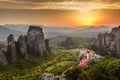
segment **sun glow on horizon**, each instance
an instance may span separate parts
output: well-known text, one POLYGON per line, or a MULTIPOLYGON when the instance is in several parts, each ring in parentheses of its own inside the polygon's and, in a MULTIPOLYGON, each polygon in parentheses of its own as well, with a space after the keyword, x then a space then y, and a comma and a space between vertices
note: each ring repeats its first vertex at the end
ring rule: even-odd
POLYGON ((94 25, 96 20, 97 20, 96 16, 91 16, 85 15, 80 18, 80 22, 81 24, 86 26, 93 25, 94 25))
POLYGON ((96 23, 100 20, 99 15, 93 12, 85 12, 81 14, 76 16, 74 19, 75 22, 74 23, 78 25, 87 26, 96 25, 96 23))

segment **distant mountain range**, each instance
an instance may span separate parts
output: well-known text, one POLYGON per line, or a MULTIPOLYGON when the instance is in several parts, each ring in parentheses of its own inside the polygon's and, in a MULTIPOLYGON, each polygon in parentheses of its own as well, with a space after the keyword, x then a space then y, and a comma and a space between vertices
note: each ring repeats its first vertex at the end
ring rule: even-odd
POLYGON ((21 31, 17 31, 9 28, 7 28, 2 25, 0 25, 0 41, 4 41, 8 39, 6 38, 10 35, 8 34, 12 34, 16 37, 15 38, 19 37, 19 35, 22 35, 20 34, 25 35, 25 33, 21 31))
MULTIPOLYGON (((50 26, 46 27, 48 26, 38 25, 42 27, 45 35, 45 37, 49 38, 52 37, 65 36, 78 37, 89 38, 96 37, 98 33, 111 32, 109 31, 113 28, 112 27, 104 26, 91 26, 87 28, 76 28, 62 27, 54 27, 50 26)), ((14 34, 15 36, 16 37, 17 37, 22 34, 22 35, 26 35, 27 33, 27 31, 30 25, 26 25, 20 24, 17 25, 13 24, 8 24, 4 25, 0 25, 0 39, 6 39, 6 37, 10 34, 14 34)))
POLYGON ((92 27, 84 28, 68 28, 54 27, 45 27, 45 33, 48 37, 61 36, 66 36, 79 37, 87 38, 96 37, 98 33, 111 32, 109 31, 113 28, 112 27, 104 26, 98 26, 94 27, 96 26, 90 26, 92 27))
POLYGON ((12 24, 6 24, 2 26, 6 27, 4 28, 9 28, 9 29, 17 31, 24 32, 26 33, 29 27, 29 25, 17 24, 18 25, 12 24))

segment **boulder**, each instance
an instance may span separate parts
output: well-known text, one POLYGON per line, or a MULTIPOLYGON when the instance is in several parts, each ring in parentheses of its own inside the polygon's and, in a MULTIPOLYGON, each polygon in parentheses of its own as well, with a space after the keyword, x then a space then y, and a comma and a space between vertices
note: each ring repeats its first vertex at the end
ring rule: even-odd
POLYGON ((39 79, 40 80, 66 80, 66 79, 60 76, 55 76, 54 74, 50 73, 45 73, 41 75, 39 79))
POLYGON ((27 33, 27 42, 28 48, 33 50, 33 52, 35 52, 37 56, 40 56, 49 55, 49 53, 46 47, 44 35, 43 30, 40 26, 30 26, 27 33))
POLYGON ((40 76, 40 80, 53 80, 50 78, 54 77, 54 74, 50 73, 45 73, 40 76))
POLYGON ((12 62, 16 62, 17 58, 16 47, 13 34, 10 34, 7 39, 8 44, 7 47, 7 52, 9 59, 7 60, 10 60, 12 62))

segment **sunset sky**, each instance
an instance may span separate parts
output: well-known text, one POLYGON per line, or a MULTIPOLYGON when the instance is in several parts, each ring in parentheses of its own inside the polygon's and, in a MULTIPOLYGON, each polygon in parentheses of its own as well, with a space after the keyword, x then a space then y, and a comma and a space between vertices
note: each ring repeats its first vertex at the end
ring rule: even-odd
POLYGON ((120 24, 120 0, 0 0, 0 24, 40 24, 48 26, 62 26, 72 27, 89 26, 94 26, 103 25, 116 26, 120 24))

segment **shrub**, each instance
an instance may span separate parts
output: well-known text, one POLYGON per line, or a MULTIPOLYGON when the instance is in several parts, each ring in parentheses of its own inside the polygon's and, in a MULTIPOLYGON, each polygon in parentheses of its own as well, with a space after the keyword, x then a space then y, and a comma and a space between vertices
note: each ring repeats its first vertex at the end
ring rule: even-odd
POLYGON ((72 68, 68 70, 65 74, 65 78, 68 80, 77 80, 79 76, 80 73, 82 73, 82 69, 79 67, 72 67, 72 68))

